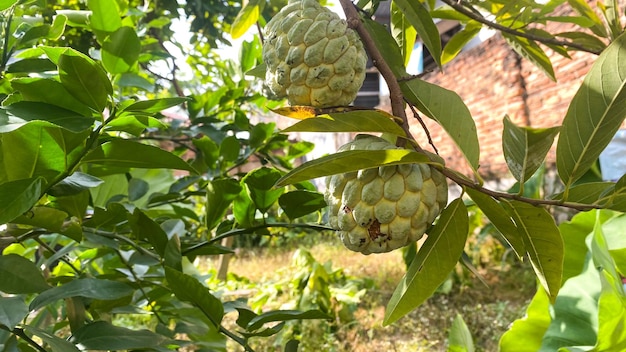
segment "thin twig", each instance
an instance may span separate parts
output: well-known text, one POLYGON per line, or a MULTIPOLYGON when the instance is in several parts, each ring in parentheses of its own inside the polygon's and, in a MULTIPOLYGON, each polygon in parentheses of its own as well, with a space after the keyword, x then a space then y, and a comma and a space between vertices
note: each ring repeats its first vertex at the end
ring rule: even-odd
MULTIPOLYGON (((10 332, 26 341, 29 345, 33 346, 37 351, 44 352, 48 352, 48 351, 27 335, 23 329, 19 328, 14 328, 14 329, 10 331, 10 332)), ((0 325, 1 329, 2 328, 4 326, 0 325)))
POLYGON ((422 127, 427 137, 428 141, 428 142, 432 147, 437 155, 439 155, 439 154, 438 150, 433 141, 431 137, 430 132, 427 127, 425 123, 413 105, 413 104, 408 103, 409 106, 414 115, 415 119, 417 119, 422 127))
MULTIPOLYGON (((62 256, 58 259, 68 265, 74 272, 80 276, 82 275, 82 272, 71 263, 65 256, 62 256)), ((53 255, 57 253, 54 249, 49 246, 42 240, 38 237, 34 237, 33 239, 41 246, 48 251, 53 254, 53 255)))
POLYGON ((490 21, 481 15, 478 15, 475 9, 469 5, 465 1, 451 0, 441 0, 446 4, 453 8, 453 9, 466 16, 491 28, 513 35, 546 44, 563 46, 598 55, 602 52, 600 51, 594 50, 572 42, 559 40, 552 38, 548 38, 517 30, 494 22, 490 21))

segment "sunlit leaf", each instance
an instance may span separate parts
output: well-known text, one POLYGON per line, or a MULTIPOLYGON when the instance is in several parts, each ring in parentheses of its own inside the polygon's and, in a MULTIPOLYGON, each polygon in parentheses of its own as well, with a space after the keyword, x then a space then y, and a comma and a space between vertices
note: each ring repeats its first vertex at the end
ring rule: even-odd
POLYGON ((264 324, 272 322, 281 322, 293 320, 322 319, 330 319, 331 317, 327 314, 318 310, 312 310, 304 312, 295 310, 275 310, 258 315, 250 320, 247 325, 247 329, 251 331, 256 330, 263 326, 264 324))
POLYGON ((49 287, 44 278, 42 273, 33 262, 16 254, 8 254, 0 256, 0 291, 10 294, 19 294, 38 293, 47 290, 49 287))
POLYGON ((292 170, 277 181, 276 186, 278 187, 325 176, 387 165, 393 165, 411 163, 426 163, 431 161, 426 155, 404 149, 392 149, 390 150, 354 150, 339 152, 312 160, 305 163, 292 170))
POLYGON ((117 74, 130 71, 138 60, 141 49, 141 43, 134 28, 122 26, 105 39, 102 48, 102 62, 107 71, 113 74, 117 74))
POLYGON ((559 175, 566 185, 566 190, 577 180, 585 174, 614 136, 626 116, 626 104, 622 103, 626 100, 626 67, 623 63, 625 54, 623 49, 626 44, 626 33, 617 39, 597 58, 571 102, 563 122, 556 150, 557 164, 559 175))
POLYGON ((447 43, 443 49, 441 63, 445 64, 449 62, 456 57, 461 50, 465 47, 467 43, 475 37, 480 31, 482 27, 481 23, 472 20, 468 22, 462 30, 454 34, 450 40, 447 43))
POLYGON ((547 55, 536 42, 523 37, 502 33, 503 36, 509 45, 520 55, 532 63, 549 77, 551 80, 556 81, 555 73, 550 60, 547 55))
POLYGON ((417 1, 401 0, 393 0, 393 2, 402 12, 414 28, 433 58, 435 62, 438 66, 441 66, 441 41, 439 31, 428 11, 421 2, 417 1))
POLYGON ((406 16, 395 2, 391 2, 391 19, 390 24, 391 28, 391 32, 399 47, 404 58, 404 66, 408 65, 412 53, 415 45, 415 41, 417 34, 417 32, 413 26, 408 20, 406 16))
POLYGON ((499 346, 501 352, 535 352, 540 349, 543 336, 551 322, 551 318, 549 313, 550 303, 549 297, 540 285, 533 298, 528 306, 524 317, 514 321, 509 329, 500 337, 499 346))
POLYGON ((429 232, 426 240, 411 263, 406 273, 397 286, 387 306, 383 322, 384 326, 391 324, 416 308, 432 295, 437 288, 448 276, 458 261, 463 251, 468 234, 469 222, 466 207, 460 198, 451 202, 441 214, 439 220, 429 232))
POLYGON ((453 140, 470 165, 477 171, 479 160, 479 144, 476 126, 469 110, 458 94, 452 91, 419 79, 413 79, 400 84, 406 98, 412 103, 415 104, 418 109, 433 120, 437 121, 453 140))
POLYGON ((122 22, 119 13, 119 9, 115 0, 89 0, 87 3, 89 8, 92 12, 88 22, 93 30, 96 32, 105 32, 112 33, 122 26, 122 22))
POLYGON ((230 33, 233 39, 237 39, 246 33, 250 27, 256 23, 265 5, 265 1, 255 0, 251 0, 246 3, 237 15, 231 27, 230 33))
POLYGON ((400 136, 406 136, 401 127, 395 122, 392 116, 387 113, 376 110, 361 110, 342 113, 329 114, 305 119, 283 130, 282 132, 318 132, 322 131, 327 132, 373 132, 388 133, 400 136))
POLYGON ((266 213, 269 208, 274 204, 285 190, 283 187, 279 188, 275 188, 273 187, 277 180, 281 177, 281 173, 275 169, 266 167, 262 167, 248 173, 242 180, 247 185, 251 199, 259 211, 266 213))
POLYGON ((128 106, 123 109, 125 111, 136 111, 146 113, 157 113, 167 109, 171 107, 177 106, 189 100, 188 98, 178 97, 170 97, 166 98, 145 100, 138 101, 128 106))
POLYGON ((227 179, 219 179, 210 181, 207 186, 206 220, 206 225, 208 229, 212 229, 223 220, 225 214, 230 205, 242 190, 242 187, 238 181, 234 179, 229 178, 227 179))
POLYGON ((111 83, 103 69, 95 62, 86 56, 76 51, 69 49, 60 56, 58 61, 59 77, 62 85, 77 99, 97 112, 102 112, 106 105, 108 96, 112 91, 111 83))

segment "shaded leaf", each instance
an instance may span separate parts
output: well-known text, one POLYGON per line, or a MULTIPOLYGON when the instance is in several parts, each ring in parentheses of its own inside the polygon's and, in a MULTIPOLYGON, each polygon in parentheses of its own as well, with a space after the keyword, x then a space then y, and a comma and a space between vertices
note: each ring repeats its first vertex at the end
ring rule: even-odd
POLYGON ((595 162, 601 153, 614 136, 626 116, 626 104, 622 104, 626 99, 626 67, 623 63, 625 54, 623 49, 626 45, 626 33, 614 41, 597 59, 586 76, 581 86, 573 98, 563 121, 556 151, 558 173, 566 186, 566 191, 577 180, 584 175, 595 162))
POLYGON ((212 229, 223 220, 224 216, 230 205, 242 190, 242 187, 238 181, 228 178, 230 179, 219 179, 211 181, 207 186, 206 218, 206 226, 208 229, 212 229))
POLYGON ((454 319, 448 335, 448 352, 474 352, 475 349, 471 333, 468 327, 460 314, 457 314, 454 319))
POLYGON ((128 106, 123 109, 125 111, 135 111, 147 113, 157 113, 167 109, 171 107, 177 106, 189 100, 188 98, 180 97, 169 97, 167 98, 155 99, 138 101, 128 106))
POLYGON ((57 66, 49 60, 45 58, 28 58, 24 59, 10 63, 7 67, 6 72, 9 73, 32 73, 39 72, 56 71, 57 66))
POLYGON ((411 163, 429 163, 430 161, 426 155, 404 149, 393 149, 389 150, 353 150, 340 152, 309 161, 292 170, 277 181, 275 186, 279 187, 325 176, 387 165, 393 165, 411 163))
POLYGON ((38 293, 47 290, 49 287, 41 272, 33 262, 16 254, 9 254, 0 256, 0 291, 10 294, 21 294, 38 293))
POLYGON ((82 159, 82 163, 90 163, 109 166, 123 167, 146 168, 152 169, 157 168, 174 169, 185 170, 195 172, 191 165, 172 153, 157 147, 128 140, 120 139, 116 139, 103 144, 89 153, 86 157, 82 159))
POLYGON ((322 131, 327 132, 375 132, 388 133, 400 136, 406 136, 401 127, 394 121, 392 116, 382 111, 376 110, 360 110, 341 113, 333 113, 305 119, 283 130, 282 132, 318 132, 322 131))
POLYGON ((539 168, 543 163, 548 152, 553 143, 554 139, 558 133, 559 127, 545 128, 540 128, 520 127, 515 125, 507 115, 503 120, 504 128, 502 141, 504 154, 509 169, 515 178, 522 184, 526 182, 539 168))
POLYGON ((38 177, 36 178, 24 179, 7 182, 0 184, 0 199, 3 199, 0 203, 0 224, 8 223, 24 213, 37 203, 42 194, 42 189, 44 182, 43 178, 38 177))
POLYGON ((541 48, 537 43, 526 38, 521 37, 505 33, 501 33, 504 38, 511 47, 520 55, 532 63, 549 77, 551 80, 556 81, 555 73, 550 60, 546 53, 541 48))
MULTIPOLYGON (((66 89, 58 80, 47 78, 38 78, 26 77, 24 78, 18 78, 11 80, 12 87, 20 92, 23 100, 27 101, 38 102, 55 105, 64 109, 74 111, 80 116, 91 117, 93 113, 89 107, 82 103, 66 90, 66 89)), ((42 110, 47 112, 46 105, 42 105, 42 110)), ((83 122, 90 120, 85 118, 83 122)), ((50 62, 47 58, 46 61, 50 62)))
POLYGON ((160 225, 139 209, 136 207, 132 214, 127 218, 134 235, 140 240, 147 240, 154 248, 157 253, 162 257, 164 256, 168 241, 168 237, 160 225))
POLYGON ((563 268, 564 247, 561 235, 550 213, 544 208, 517 201, 508 201, 502 204, 506 204, 509 212, 517 226, 519 235, 522 239, 526 252, 539 281, 550 297, 552 302, 556 299, 561 283, 563 268))
POLYGON ((156 348, 170 340, 164 336, 148 330, 133 330, 112 325, 104 321, 96 321, 81 328, 73 334, 73 341, 87 349, 92 350, 120 350, 156 348))
POLYGON ((458 94, 452 91, 419 79, 413 79, 401 83, 401 87, 407 99, 412 103, 422 112, 430 118, 436 121, 445 130, 455 143, 470 165, 477 171, 479 160, 479 154, 480 152, 476 126, 469 110, 458 94))
POLYGON ((104 279, 86 278, 84 279, 75 279, 62 285, 51 288, 39 294, 29 305, 30 310, 37 310, 55 301, 66 298, 73 297, 81 297, 104 300, 113 300, 131 295, 134 289, 125 283, 104 279))
POLYGON ((219 299, 212 295, 206 287, 201 284, 198 280, 191 276, 178 271, 169 267, 165 267, 165 275, 168 282, 168 286, 176 296, 180 300, 189 302, 201 310, 204 315, 208 318, 215 327, 219 327, 224 314, 224 308, 219 299))
POLYGON ((17 117, 25 121, 36 121, 34 120, 46 121, 70 131, 78 133, 92 128, 95 120, 90 117, 86 117, 76 112, 64 109, 58 106, 40 102, 20 101, 5 107, 9 114, 17 117))
POLYGON ((364 19, 362 23, 374 41, 376 46, 383 56, 386 62, 394 73, 397 78, 405 76, 406 74, 404 63, 404 58, 398 45, 385 26, 382 24, 373 20, 368 19, 364 19))
POLYGON ((283 322, 293 320, 322 319, 331 319, 330 315, 318 310, 311 310, 304 312, 296 310, 275 310, 258 315, 250 320, 247 325, 247 330, 252 331, 259 329, 265 324, 271 322, 283 322))
POLYGON ((281 208, 291 220, 301 217, 324 208, 326 205, 323 194, 306 190, 295 190, 281 195, 278 201, 281 208))
POLYGON ((52 352, 80 352, 80 350, 72 343, 68 341, 50 333, 44 330, 29 325, 25 325, 24 330, 40 338, 49 346, 52 352))
POLYGON ((0 299, 0 325, 4 325, 6 327, 11 330, 25 318, 28 314, 28 307, 24 301, 23 297, 4 297, 3 295, 0 299))
POLYGON ((103 180, 94 176, 80 172, 74 172, 69 176, 65 178, 56 184, 50 189, 48 193, 56 197, 74 195, 86 190, 96 187, 100 185, 104 182, 103 180))
POLYGON ((240 150, 241 146, 239 140, 234 136, 229 136, 224 138, 220 144, 219 151, 219 155, 226 161, 231 161, 231 162, 235 161, 239 158, 240 150))
POLYGON ((62 84, 75 98, 92 109, 97 112, 102 112, 106 105, 108 96, 112 91, 111 83, 108 78, 105 72, 96 62, 84 55, 71 49, 67 49, 64 53, 60 55, 58 62, 59 77, 62 84))
POLYGON ((273 187, 277 180, 281 177, 281 173, 275 169, 266 167, 262 167, 248 173, 242 180, 247 185, 251 199, 255 205, 262 213, 266 213, 269 208, 273 205, 284 191, 283 187, 274 189, 273 187))
POLYGON ((405 275, 400 281, 387 305, 383 325, 390 325, 420 305, 433 294, 439 285, 444 282, 460 258, 468 235, 469 221, 466 207, 460 198, 453 201, 443 210, 438 221, 428 233, 428 237, 409 266, 405 275))

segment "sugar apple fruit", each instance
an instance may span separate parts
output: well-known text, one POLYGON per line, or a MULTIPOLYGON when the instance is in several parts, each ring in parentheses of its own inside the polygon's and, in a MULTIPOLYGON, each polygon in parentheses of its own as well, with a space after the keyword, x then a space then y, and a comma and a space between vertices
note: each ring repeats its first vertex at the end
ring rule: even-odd
POLYGON ((281 99, 286 97, 290 105, 301 105, 318 107, 348 106, 355 98, 364 81, 367 58, 363 45, 355 31, 348 27, 346 21, 327 8, 322 6, 315 0, 290 0, 287 6, 281 9, 265 26, 265 39, 262 52, 266 68, 266 86, 272 98, 281 99))
MULTIPOLYGON (((326 178, 325 200, 329 205, 329 225, 337 231, 342 241, 348 249, 366 254, 387 252, 407 245, 420 239, 447 203, 448 192, 446 180, 442 173, 427 164, 403 164, 376 168, 371 168, 343 174, 336 174, 326 178)), ((384 139, 369 135, 359 135, 355 140, 341 147, 338 151, 357 150, 382 150, 399 148, 384 139)))

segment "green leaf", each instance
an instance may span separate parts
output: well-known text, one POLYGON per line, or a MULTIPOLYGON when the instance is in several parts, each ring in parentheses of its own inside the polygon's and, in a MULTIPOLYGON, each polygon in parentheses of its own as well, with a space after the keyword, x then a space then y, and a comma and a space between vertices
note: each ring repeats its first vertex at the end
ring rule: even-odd
POLYGON ((399 8, 395 2, 391 2, 391 19, 390 23, 391 27, 391 32, 399 47, 404 58, 404 66, 407 66, 414 48, 417 32, 405 15, 399 8))
POLYGON ((74 172, 69 176, 65 178, 51 188, 48 193, 51 195, 59 197, 62 196, 68 196, 77 194, 88 189, 96 187, 100 185, 104 182, 102 179, 95 177, 91 175, 80 172, 74 172))
POLYGON ((394 73, 397 78, 406 76, 406 73, 404 63, 404 58, 398 45, 387 29, 384 25, 376 21, 368 19, 364 19, 362 23, 374 41, 376 46, 383 56, 386 62, 394 73))
POLYGON ((550 213, 544 208, 517 201, 508 201, 502 204, 507 204, 509 213, 517 225, 519 235, 522 239, 526 252, 539 281, 550 297, 552 302, 556 299, 561 283, 563 268, 564 247, 561 235, 550 213))
POLYGON ((538 286, 537 291, 527 308, 525 317, 515 320, 510 328, 501 337, 499 343, 499 352, 535 352, 539 350, 541 346, 542 338, 549 326, 551 321, 551 317, 549 312, 550 306, 550 301, 548 296, 541 286, 538 286))
MULTIPOLYGON (((88 117, 92 117, 92 112, 90 108, 71 95, 59 81, 53 79, 43 78, 32 78, 18 78, 11 80, 12 87, 21 93, 23 100, 28 101, 45 103, 55 105, 64 109, 73 111, 81 116, 88 117)), ((85 118, 82 123, 91 120, 85 118)), ((45 106, 41 108, 46 111, 45 106)))
POLYGON ((73 334, 73 341, 77 344, 84 346, 85 349, 92 350, 105 350, 107 351, 114 350, 149 349, 156 348, 169 341, 169 339, 162 335, 146 330, 133 330, 112 325, 104 321, 96 321, 81 328, 73 334))
POLYGON ((601 294, 598 304, 599 305, 598 322, 598 336, 594 351, 611 351, 624 350, 626 347, 626 329, 624 329, 624 323, 626 320, 626 305, 624 302, 624 296, 618 292, 612 291, 606 291, 601 294))
POLYGON ((124 283, 105 279, 86 278, 84 279, 75 279, 65 284, 51 288, 41 293, 30 303, 29 308, 31 311, 39 309, 51 303, 61 299, 72 297, 82 297, 103 300, 114 300, 131 295, 134 291, 132 287, 124 283))
POLYGON ((465 322, 460 314, 457 314, 453 322, 448 335, 448 352, 474 352, 475 350, 473 341, 471 333, 465 322))
POLYGON ((301 217, 319 210, 325 207, 326 205, 323 194, 306 190, 295 190, 281 195, 278 201, 281 208, 291 220, 301 217))
POLYGON ((276 183, 276 187, 279 187, 321 177, 387 165, 393 165, 411 163, 426 163, 431 162, 426 155, 404 149, 392 149, 390 150, 353 150, 340 152, 315 159, 307 162, 292 170, 281 178, 276 183))
POLYGON ((188 98, 176 97, 170 97, 168 98, 155 99, 138 101, 128 106, 123 109, 125 111, 135 111, 152 114, 160 112, 167 109, 171 107, 177 106, 189 100, 188 98))
POLYGON ((236 161, 239 156, 241 146, 239 140, 234 136, 229 136, 224 138, 220 144, 219 153, 220 157, 222 157, 226 161, 236 161))
POLYGON ((459 260, 463 251, 469 230, 469 221, 466 207, 460 198, 453 201, 445 208, 436 224, 428 233, 428 237, 416 255, 394 292, 387 306, 384 319, 382 325, 390 325, 417 307, 432 295, 440 284, 444 282, 459 260))
POLYGON ((563 122, 556 150, 557 164, 559 175, 566 185, 566 191, 577 180, 587 172, 614 136, 626 116, 626 105, 622 103, 626 98, 626 65, 624 65, 624 48, 626 44, 626 33, 616 40, 597 58, 571 102, 563 122))
POLYGON ((86 56, 68 48, 59 58, 58 63, 59 75, 62 85, 78 100, 91 108, 97 112, 102 112, 106 105, 108 96, 112 91, 111 84, 103 69, 95 62, 86 56))
POLYGON ((211 181, 207 186, 206 218, 206 226, 208 229, 212 229, 222 221, 230 205, 242 190, 242 187, 238 181, 229 178, 227 179, 219 179, 211 181))
POLYGON ((89 153, 82 161, 82 163, 90 163, 108 166, 124 167, 145 168, 151 169, 156 168, 186 170, 192 172, 196 172, 188 163, 172 153, 157 147, 128 140, 120 139, 116 139, 103 144, 89 153))
POLYGON ((247 185, 250 195, 250 197, 259 211, 266 213, 269 208, 273 205, 284 191, 284 188, 272 189, 277 180, 281 177, 281 173, 275 169, 266 167, 262 167, 248 173, 242 180, 247 185))
POLYGON ((134 28, 122 26, 105 39, 102 48, 102 62, 105 68, 109 73, 116 74, 128 72, 134 67, 139 57, 141 50, 141 43, 134 28))
POLYGON ((128 216, 128 221, 134 235, 140 240, 147 240, 154 248, 161 258, 164 256, 168 241, 167 235, 161 227, 161 226, 139 209, 136 207, 132 214, 128 216))
POLYGON ((417 1, 403 0, 393 0, 393 3, 401 10, 412 25, 431 54, 435 62, 439 66, 441 66, 441 41, 438 29, 428 11, 421 2, 417 1))
POLYGON ((20 101, 5 107, 9 114, 25 121, 47 121, 57 126, 62 127, 72 132, 79 133, 92 128, 95 120, 92 118, 84 116, 74 111, 67 110, 58 106, 40 102, 20 101))
POLYGON ((591 50, 594 50, 598 52, 601 52, 607 48, 607 44, 605 43, 597 37, 587 33, 581 32, 561 32, 552 35, 559 37, 570 39, 575 43, 583 46, 591 50))
POLYGON ((266 1, 256 0, 252 0, 247 2, 239 12, 231 25, 230 34, 233 39, 237 39, 246 33, 251 26, 255 24, 258 20, 260 15, 263 10, 266 1))
POLYGON ((3 11, 7 9, 17 3, 20 0, 0 0, 0 11, 3 11))
POLYGON ((445 64, 449 62, 456 57, 461 50, 466 46, 466 44, 478 34, 482 28, 482 23, 472 20, 465 25, 465 26, 462 30, 454 34, 450 40, 447 43, 443 49, 442 55, 441 64, 445 64))
POLYGON ((457 93, 419 79, 413 79, 401 83, 401 87, 406 97, 411 103, 415 104, 418 109, 430 118, 436 121, 448 134, 459 148, 462 153, 470 165, 476 170, 479 165, 479 156, 480 150, 476 127, 475 123, 468 108, 457 93))
POLYGON ((9 73, 32 73, 52 71, 56 71, 57 66, 49 60, 45 58, 28 58, 24 59, 10 63, 7 67, 6 72, 9 73))
POLYGON ((503 236, 506 241, 513 250, 519 259, 523 258, 526 252, 524 244, 518 233, 517 227, 502 205, 494 199, 488 195, 470 188, 466 188, 465 191, 482 211, 489 220, 503 236))
POLYGON ((559 127, 545 128, 540 128, 520 127, 515 125, 507 115, 503 120, 504 128, 502 141, 504 154, 507 164, 513 176, 522 184, 526 182, 538 169, 542 165, 549 150, 553 143, 554 139, 558 133, 559 127))
POLYGON ((360 110, 348 112, 328 114, 302 120, 291 126, 281 132, 353 132, 376 132, 387 133, 399 136, 406 136, 401 127, 393 120, 389 114, 382 111, 374 110, 360 110))
POLYGON ((0 224, 4 224, 10 222, 30 209, 35 205, 41 196, 44 180, 40 177, 36 177, 37 178, 24 179, 6 182, 0 184, 0 197, 3 201, 0 204, 0 224))
POLYGON ((206 287, 201 284, 198 280, 191 276, 180 272, 169 267, 165 267, 165 275, 168 282, 168 286, 179 300, 189 302, 201 310, 203 314, 207 317, 216 328, 219 327, 224 315, 224 308, 220 300, 213 296, 206 287))
POLYGON ((149 184, 144 180, 137 178, 133 178, 129 180, 128 187, 128 200, 133 202, 141 198, 146 195, 149 190, 149 184))
POLYGON ((304 312, 296 310, 276 310, 274 311, 270 311, 256 316, 249 321, 246 328, 249 331, 253 331, 261 328, 264 324, 272 322, 283 322, 293 320, 327 319, 333 319, 327 314, 318 310, 311 310, 304 312))
POLYGON ((526 38, 521 37, 504 33, 502 33, 503 37, 512 48, 520 55, 529 61, 547 75, 551 80, 556 81, 555 73, 549 58, 537 43, 526 38))
POLYGON ((6 327, 11 330, 25 318, 28 314, 28 308, 24 301, 23 297, 6 297, 2 296, 0 299, 0 325, 4 325, 6 327))
POLYGON ((591 31, 598 36, 603 37, 607 37, 608 35, 604 26, 604 24, 587 2, 583 0, 568 0, 568 2, 572 8, 573 8, 581 15, 589 19, 595 24, 590 27, 591 31))
POLYGON ((94 31, 99 32, 105 32, 112 33, 122 26, 122 22, 119 13, 119 9, 116 0, 88 0, 88 8, 93 12, 89 19, 89 24, 94 31))
POLYGON ((52 352, 80 352, 80 350, 73 344, 68 341, 41 329, 29 325, 25 325, 24 330, 40 338, 49 346, 52 352))
POLYGON ((47 290, 49 287, 41 272, 33 262, 16 254, 9 254, 0 256, 0 291, 9 294, 21 294, 38 293, 47 290))
POLYGON ((26 214, 20 216, 14 219, 12 222, 18 224, 29 225, 34 227, 43 228, 53 232, 61 232, 65 221, 68 216, 68 214, 64 211, 46 206, 35 206, 26 214))

